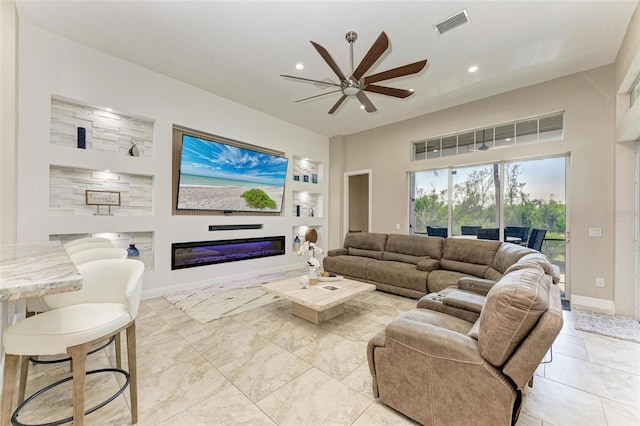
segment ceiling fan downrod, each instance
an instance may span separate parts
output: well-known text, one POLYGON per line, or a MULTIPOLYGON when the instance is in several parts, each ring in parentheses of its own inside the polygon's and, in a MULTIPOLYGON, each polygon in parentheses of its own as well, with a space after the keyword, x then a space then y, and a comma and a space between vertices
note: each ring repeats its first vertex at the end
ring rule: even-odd
POLYGON ((350 73, 348 77, 341 82, 341 87, 342 93, 346 96, 354 96, 358 94, 361 90, 361 86, 359 81, 355 80, 355 82, 352 78, 354 71, 354 62, 353 45, 358 37, 357 33, 354 31, 350 31, 345 34, 345 38, 350 46, 350 73))

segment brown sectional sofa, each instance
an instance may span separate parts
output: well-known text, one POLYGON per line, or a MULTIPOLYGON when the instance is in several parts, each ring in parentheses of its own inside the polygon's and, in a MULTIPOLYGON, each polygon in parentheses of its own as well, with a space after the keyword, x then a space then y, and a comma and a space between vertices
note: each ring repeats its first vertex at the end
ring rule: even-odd
POLYGON ((374 394, 380 401, 424 425, 508 425, 516 422, 534 373, 560 331, 563 323, 559 288, 555 284, 559 278, 549 260, 539 252, 514 244, 496 241, 366 233, 353 233, 346 236, 343 248, 329 251, 323 262, 325 270, 375 284, 378 289, 406 296, 420 298, 416 308, 402 314, 369 341, 367 352, 374 394))
POLYGON ((508 272, 487 292, 479 317, 474 321, 468 321, 454 314, 423 308, 416 308, 399 316, 369 341, 367 352, 374 394, 382 402, 424 425, 514 425, 526 397, 527 384, 531 382, 534 372, 560 331, 563 323, 559 289, 541 266, 528 262, 508 272))
POLYGON ((461 278, 472 277, 489 280, 494 282, 500 279, 508 268, 519 262, 535 263, 541 266, 546 274, 553 276, 553 267, 544 255, 534 250, 514 244, 496 241, 416 236, 374 233, 349 233, 345 236, 343 248, 328 251, 323 261, 323 267, 325 271, 375 284, 377 289, 409 297, 420 298, 429 293, 438 293, 452 286, 456 286, 461 278))

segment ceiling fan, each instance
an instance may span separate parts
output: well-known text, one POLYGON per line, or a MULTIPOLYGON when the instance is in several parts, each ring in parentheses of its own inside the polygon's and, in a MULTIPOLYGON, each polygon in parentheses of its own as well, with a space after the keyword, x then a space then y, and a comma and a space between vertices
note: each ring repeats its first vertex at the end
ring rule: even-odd
POLYGON ((284 77, 328 86, 335 86, 339 89, 326 93, 298 100, 299 102, 333 93, 342 92, 342 96, 330 110, 328 114, 333 114, 348 97, 355 96, 368 113, 378 111, 364 92, 371 92, 399 98, 405 98, 413 94, 413 90, 400 89, 372 84, 382 81, 418 73, 427 65, 427 59, 367 76, 363 76, 388 48, 389 44, 387 34, 383 31, 373 44, 358 66, 354 71, 353 54, 353 45, 357 39, 357 33, 353 31, 348 31, 345 37, 350 46, 350 57, 351 73, 347 76, 340 69, 327 50, 316 42, 310 42, 341 81, 339 84, 331 82, 310 79, 289 75, 280 75, 284 77))

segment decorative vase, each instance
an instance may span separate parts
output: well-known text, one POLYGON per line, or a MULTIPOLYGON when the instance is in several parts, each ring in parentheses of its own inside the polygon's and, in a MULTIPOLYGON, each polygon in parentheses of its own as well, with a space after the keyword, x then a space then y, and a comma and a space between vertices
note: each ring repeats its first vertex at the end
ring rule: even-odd
POLYGON ((135 247, 135 244, 130 244, 127 250, 128 256, 129 257, 135 257, 139 256, 139 252, 138 248, 135 247))
POLYGON ((312 285, 316 285, 318 282, 318 276, 317 269, 314 267, 309 267, 309 284, 312 285))

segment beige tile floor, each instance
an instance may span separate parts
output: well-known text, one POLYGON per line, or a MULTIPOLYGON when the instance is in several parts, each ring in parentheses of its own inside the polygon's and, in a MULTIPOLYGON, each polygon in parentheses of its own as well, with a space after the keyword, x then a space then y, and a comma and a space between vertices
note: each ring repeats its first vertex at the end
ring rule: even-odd
MULTIPOLYGON (((201 325, 162 298, 143 301, 137 322, 138 334, 139 395, 140 425, 350 425, 359 426, 416 424, 409 419, 377 402, 372 396, 366 356, 367 340, 398 314, 414 307, 416 301, 375 291, 347 304, 345 314, 321 325, 315 325, 290 315, 290 302, 282 301, 201 325)), ((640 344, 600 336, 575 330, 571 312, 565 312, 565 325, 554 346, 553 361, 538 368, 518 425, 600 425, 619 426, 640 424, 640 344)), ((23 422, 70 415, 70 387, 64 386, 35 401, 20 417, 23 422)), ((103 409, 86 417, 89 425, 129 425, 128 392, 103 409)), ((34 366, 31 370, 28 393, 68 373, 66 366, 34 366)), ((89 379, 88 400, 96 401, 117 389, 117 378, 108 373, 89 379)), ((90 356, 90 368, 106 367, 115 363, 113 349, 109 348, 90 356)))

